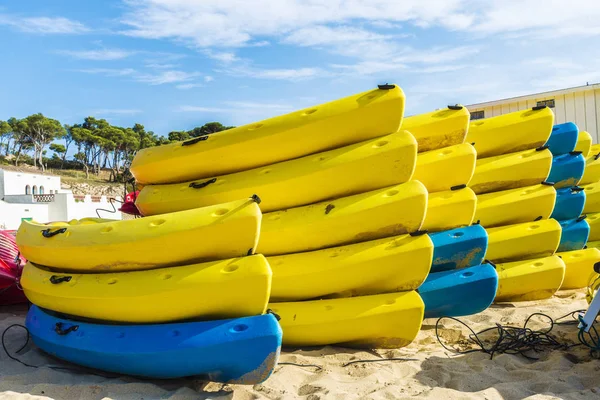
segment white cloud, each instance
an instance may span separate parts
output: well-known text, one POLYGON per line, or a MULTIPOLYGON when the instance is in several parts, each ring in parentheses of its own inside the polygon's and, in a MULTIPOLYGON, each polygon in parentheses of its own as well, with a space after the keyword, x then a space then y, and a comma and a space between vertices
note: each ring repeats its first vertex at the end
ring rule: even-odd
POLYGON ((149 63, 145 65, 147 68, 158 69, 172 69, 177 67, 179 66, 175 64, 171 64, 165 63, 166 64, 156 63, 149 63))
POLYGON ((0 17, 0 25, 9 25, 21 31, 29 33, 46 34, 79 34, 88 32, 90 29, 78 21, 74 21, 63 17, 33 17, 23 18, 15 15, 1 14, 0 17))
POLYGON ((227 101, 223 103, 235 108, 248 109, 261 109, 284 110, 291 110, 294 108, 288 104, 270 103, 249 102, 245 101, 227 101))
POLYGON ((105 115, 133 115, 137 114, 142 113, 142 110, 136 109, 100 109, 93 111, 92 114, 100 116, 105 115))
POLYGON ((214 81, 214 77, 210 76, 208 76, 208 75, 204 77, 204 81, 207 82, 209 82, 214 81))
POLYGON ((231 111, 231 110, 224 108, 205 107, 199 106, 195 106, 183 105, 185 106, 180 106, 177 110, 177 111, 186 112, 203 112, 220 113, 227 112, 231 111))
POLYGON ((136 53, 136 52, 118 49, 100 49, 96 50, 61 50, 57 52, 57 53, 69 56, 74 58, 90 60, 101 61, 106 61, 122 59, 126 58, 136 53))
POLYGON ((134 77, 137 81, 148 83, 151 85, 160 85, 168 83, 172 83, 185 82, 191 80, 201 74, 198 72, 189 72, 174 70, 167 70, 159 73, 153 74, 139 74, 134 77))
POLYGON ((248 77, 260 79, 285 80, 292 81, 296 81, 318 77, 327 75, 327 72, 319 68, 307 68, 287 69, 283 68, 279 69, 263 69, 252 67, 234 67, 219 71, 238 77, 248 77))
POLYGON ((236 56, 235 53, 231 52, 214 52, 206 49, 205 53, 209 58, 213 59, 225 64, 229 64, 234 62, 236 61, 240 61, 241 59, 236 56))
POLYGON ((123 68, 119 69, 111 68, 89 68, 85 69, 77 69, 72 71, 91 74, 96 74, 103 75, 111 77, 126 76, 131 76, 137 74, 137 70, 130 68, 123 68))
POLYGON ((176 85, 176 88, 182 90, 189 90, 195 88, 204 87, 204 85, 199 83, 186 83, 188 84, 184 84, 176 85))

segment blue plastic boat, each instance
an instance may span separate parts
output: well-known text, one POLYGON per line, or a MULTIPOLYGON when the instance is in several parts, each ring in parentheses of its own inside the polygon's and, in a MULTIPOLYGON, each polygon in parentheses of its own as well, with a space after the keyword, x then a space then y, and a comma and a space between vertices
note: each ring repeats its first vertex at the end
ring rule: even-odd
POLYGON ((26 325, 35 344, 44 351, 54 356, 83 366, 111 372, 150 378, 176 378, 192 376, 201 376, 216 382, 247 384, 255 384, 266 380, 271 374, 278 361, 282 338, 282 331, 275 317, 271 314, 233 319, 202 322, 190 322, 143 325, 113 325, 83 322, 63 318, 32 305, 27 315, 26 325))
POLYGON ((560 221, 578 218, 582 213, 585 205, 586 197, 584 189, 578 186, 574 186, 560 189, 557 189, 557 195, 553 212, 550 217, 560 221))
POLYGON ((553 157, 552 165, 550 173, 547 179, 548 182, 554 182, 557 189, 577 185, 584 173, 585 165, 585 159, 581 153, 582 152, 572 152, 570 153, 553 157))
POLYGON ((473 225, 466 227, 458 228, 441 232, 431 233, 430 237, 434 245, 434 251, 431 272, 437 272, 457 269, 469 267, 481 264, 484 259, 488 244, 488 235, 485 229, 480 225, 473 225))
POLYGON ((425 318, 435 318, 445 316, 462 316, 474 314, 483 311, 491 305, 495 298, 498 286, 498 275, 494 267, 488 264, 483 264, 477 266, 456 270, 431 273, 418 290, 425 304, 425 318))
POLYGON ((575 149, 578 138, 579 130, 576 124, 572 122, 566 122, 568 123, 558 124, 553 127, 550 137, 546 144, 554 156, 559 155, 566 154, 573 151, 575 149))
POLYGON ((587 243, 590 232, 590 226, 583 216, 579 218, 559 222, 561 223, 562 232, 559 246, 557 251, 560 252, 576 250, 582 250, 587 243))

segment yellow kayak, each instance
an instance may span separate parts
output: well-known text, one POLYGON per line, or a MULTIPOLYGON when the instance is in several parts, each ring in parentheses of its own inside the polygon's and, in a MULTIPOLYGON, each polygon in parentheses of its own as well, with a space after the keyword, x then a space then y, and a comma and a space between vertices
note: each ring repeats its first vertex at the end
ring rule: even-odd
POLYGON ((468 184, 474 172, 477 155, 472 145, 466 143, 418 154, 417 159, 416 168, 412 179, 422 182, 430 193, 449 190, 452 188, 468 184))
POLYGON ((283 344, 287 346, 317 346, 337 344, 348 347, 377 348, 398 348, 406 346, 412 342, 420 330, 424 314, 424 304, 418 293, 414 291, 345 298, 269 304, 269 308, 281 317, 279 322, 283 331, 283 344))
POLYGON ((577 289, 587 287, 591 276, 595 273, 594 268, 594 264, 600 261, 600 250, 594 247, 589 247, 586 249, 564 252, 557 253, 557 255, 561 256, 565 264, 566 268, 565 277, 561 287, 561 289, 577 289))
POLYGON ((560 287, 565 275, 565 264, 561 258, 555 255, 549 257, 511 262, 502 264, 496 264, 496 268, 499 276, 498 290, 496 295, 495 302, 504 302, 527 301, 546 299, 552 297, 560 287))
POLYGON ((264 215, 257 252, 266 255, 289 254, 366 241, 418 231, 423 223, 427 207, 427 190, 419 181, 411 181, 403 184, 306 206, 268 213, 264 215))
POLYGON ((253 193, 258 194, 262 200, 261 211, 268 212, 310 204, 329 199, 356 194, 405 182, 411 179, 415 168, 417 144, 413 136, 406 131, 400 131, 384 137, 297 159, 263 167, 204 180, 168 185, 147 185, 140 191, 136 204, 143 215, 154 215, 221 203, 253 193))
POLYGON ((466 142, 473 143, 479 158, 491 157, 536 148, 544 145, 550 137, 554 121, 554 115, 551 109, 546 107, 542 108, 535 107, 531 109, 514 112, 480 120, 471 121, 467 135, 466 142))
POLYGON ((512 189, 498 192, 483 194, 477 196, 477 208, 475 214, 474 220, 479 222, 486 228, 536 221, 542 219, 548 219, 553 211, 556 198, 556 191, 553 186, 540 184, 522 188, 512 189))
POLYGON ((457 190, 440 192, 429 194, 425 219, 421 229, 430 232, 435 232, 447 230, 470 225, 473 221, 477 204, 477 196, 469 187, 457 190))
POLYGON ((586 245, 588 249, 589 248, 595 248, 600 250, 600 240, 597 240, 593 241, 588 241, 586 245))
POLYGON ((591 213, 596 213, 600 212, 600 182, 597 182, 580 186, 584 188, 585 195, 586 195, 584 208, 583 212, 584 214, 591 213))
POLYGON ((429 273, 433 255, 433 244, 428 235, 413 236, 403 235, 393 237, 315 251, 268 257, 273 273, 273 281, 271 295, 271 302, 307 300, 332 295, 345 297, 414 290, 422 284, 429 273))
POLYGON ((596 241, 600 241, 600 213, 591 213, 587 215, 586 220, 590 227, 590 231, 588 239, 588 248, 591 242, 596 241))
POLYGON ((139 183, 174 183, 223 175, 260 167, 340 147, 394 133, 400 128, 404 112, 405 95, 397 85, 381 85, 380 89, 371 90, 333 101, 265 120, 181 142, 143 149, 136 154, 131 166, 131 172, 139 183))
POLYGON ((488 247, 485 258, 494 262, 503 262, 547 257, 553 255, 558 248, 560 242, 562 231, 560 223, 553 219, 548 219, 535 222, 529 222, 487 229, 488 235, 488 247))
POLYGON ((455 105, 444 109, 403 118, 402 128, 407 130, 414 135, 418 143, 418 151, 423 152, 451 146, 463 143, 465 139, 469 125, 470 114, 466 107, 459 105, 455 105))
POLYGON ((591 149, 593 140, 591 135, 586 131, 580 130, 578 134, 578 139, 574 151, 582 151, 583 156, 587 158, 590 154, 591 149))
POLYGON ((54 273, 28 263, 24 268, 21 283, 27 297, 33 303, 43 308, 80 317, 121 322, 136 323, 165 322, 193 318, 199 318, 207 320, 233 318, 263 314, 269 300, 272 273, 267 260, 261 254, 246 257, 143 271, 75 274, 54 273))
POLYGON ((189 263, 239 257, 252 253, 257 246, 262 215, 255 198, 251 198, 185 211, 158 216, 127 220, 105 220, 99 223, 66 223, 62 226, 41 224, 31 221, 23 221, 17 233, 17 245, 25 258, 36 264, 64 271, 112 271, 143 270, 189 263))
POLYGON ((593 184, 600 182, 600 146, 596 145, 592 145, 588 157, 586 157, 586 163, 585 167, 584 174, 579 183, 580 185, 593 184))
POLYGON ((479 159, 477 161, 475 171, 469 185, 475 193, 480 194, 528 186, 538 184, 546 180, 550 172, 552 165, 552 152, 548 149, 539 148, 539 149, 528 150, 497 156, 479 159))

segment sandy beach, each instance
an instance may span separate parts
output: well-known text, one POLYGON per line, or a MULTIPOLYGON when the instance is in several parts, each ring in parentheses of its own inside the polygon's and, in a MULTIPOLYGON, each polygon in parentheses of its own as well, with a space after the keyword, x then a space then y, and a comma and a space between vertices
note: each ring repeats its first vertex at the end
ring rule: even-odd
MULTIPOLYGON (((532 361, 517 355, 499 354, 492 359, 481 352, 458 356, 442 348, 435 337, 435 320, 425 320, 417 339, 407 348, 389 351, 360 351, 329 346, 315 349, 285 349, 279 362, 314 366, 279 365, 272 376, 262 384, 253 386, 223 385, 191 379, 171 381, 149 381, 81 369, 47 356, 30 343, 16 355, 21 361, 40 368, 28 367, 12 360, 2 351, 0 355, 0 398, 39 399, 265 399, 299 398, 313 400, 322 399, 392 399, 418 397, 436 399, 584 399, 600 397, 600 361, 592 358, 588 349, 578 346, 565 350, 555 350, 534 354, 540 360, 532 361), (397 361, 347 363, 354 361, 401 358, 397 361)), ((556 318, 587 306, 582 291, 564 291, 551 299, 543 301, 495 305, 482 313, 460 319, 476 331, 499 324, 521 326, 530 314, 540 312, 556 318)), ((448 320, 439 332, 449 346, 465 348, 466 329, 448 320)), ((24 323, 26 305, 0 308, 0 328, 3 332, 10 325, 24 323)), ((26 337, 23 329, 15 327, 6 332, 5 343, 11 354, 24 345, 26 337)), ((577 343, 577 330, 575 325, 556 325, 551 333, 562 343, 577 343)), ((537 319, 530 326, 535 329, 548 325, 537 319)))

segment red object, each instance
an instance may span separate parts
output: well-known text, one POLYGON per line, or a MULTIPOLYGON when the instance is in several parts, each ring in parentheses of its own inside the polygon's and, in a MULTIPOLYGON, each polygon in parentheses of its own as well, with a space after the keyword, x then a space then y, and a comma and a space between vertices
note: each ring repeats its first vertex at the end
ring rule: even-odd
POLYGON ((0 231, 0 305, 23 303, 28 302, 18 282, 20 278, 24 264, 26 261, 20 254, 16 243, 15 236, 13 231, 0 231))
POLYGON ((139 191, 135 191, 135 192, 128 193, 125 197, 125 201, 121 207, 120 206, 119 211, 123 212, 123 213, 137 216, 141 216, 141 214, 137 208, 135 204, 135 201, 139 193, 139 191))

